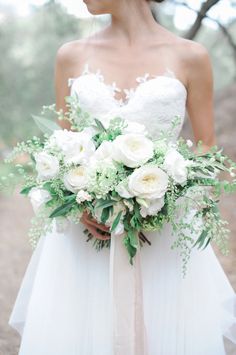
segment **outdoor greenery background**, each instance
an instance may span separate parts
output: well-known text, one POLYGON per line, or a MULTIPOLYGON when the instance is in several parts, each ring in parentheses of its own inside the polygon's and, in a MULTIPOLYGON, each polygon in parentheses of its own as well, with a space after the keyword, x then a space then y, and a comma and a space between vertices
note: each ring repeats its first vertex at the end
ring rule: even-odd
MULTIPOLYGON (((55 56, 58 49, 65 42, 83 37, 92 32, 96 26, 104 25, 104 19, 96 19, 95 24, 93 19, 81 19, 70 14, 56 1, 49 1, 44 5, 35 7, 29 16, 19 17, 8 4, 13 3, 25 3, 29 0, 0 0, 0 175, 7 175, 8 169, 3 163, 3 159, 18 140, 23 140, 32 135, 40 133, 35 125, 31 115, 40 113, 42 105, 52 104, 55 100, 54 93, 54 68, 55 56)), ((236 161, 235 137, 236 98, 236 10, 226 23, 219 22, 218 26, 213 27, 208 25, 215 22, 210 20, 201 21, 201 17, 212 16, 210 11, 204 12, 204 6, 217 7, 224 2, 231 1, 232 7, 236 8, 236 0, 166 0, 165 4, 158 6, 158 10, 155 15, 159 22, 174 32, 202 43, 207 47, 212 60, 215 82, 215 111, 216 131, 219 145, 236 161), (188 6, 192 4, 202 6, 202 11, 189 27, 181 32, 174 24, 174 14, 178 7, 188 6), (167 4, 174 4, 171 8, 167 4)), ((29 228, 32 210, 28 200, 19 195, 17 192, 12 196, 0 194, 0 307, 1 312, 0 323, 0 355, 17 355, 21 338, 8 326, 9 317, 21 282, 32 252, 28 242, 27 232, 29 228)), ((231 283, 236 291, 236 247, 235 238, 231 238, 230 246, 231 252, 229 257, 218 256, 231 283)), ((236 236, 236 220, 235 195, 222 199, 221 206, 223 217, 228 219, 232 237, 236 236)), ((232 344, 227 344, 227 355, 236 355, 236 349, 232 344)), ((186 119, 183 134, 188 137, 191 135, 191 131, 186 119)), ((187 19, 183 17, 180 21, 188 23, 187 19)), ((42 0, 34 0, 36 4, 42 0)))

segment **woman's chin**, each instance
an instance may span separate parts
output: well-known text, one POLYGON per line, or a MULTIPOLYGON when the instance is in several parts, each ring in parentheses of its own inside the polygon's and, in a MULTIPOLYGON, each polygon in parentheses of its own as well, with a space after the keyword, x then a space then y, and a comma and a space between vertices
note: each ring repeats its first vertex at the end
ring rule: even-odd
POLYGON ((88 12, 92 15, 101 15, 106 14, 104 12, 100 11, 97 9, 91 9, 93 8, 90 9, 87 5, 88 12))
POLYGON ((83 0, 86 5, 88 12, 93 15, 101 15, 106 13, 106 12, 102 10, 105 10, 101 8, 101 5, 99 9, 99 6, 96 6, 96 4, 94 4, 88 0, 83 0))

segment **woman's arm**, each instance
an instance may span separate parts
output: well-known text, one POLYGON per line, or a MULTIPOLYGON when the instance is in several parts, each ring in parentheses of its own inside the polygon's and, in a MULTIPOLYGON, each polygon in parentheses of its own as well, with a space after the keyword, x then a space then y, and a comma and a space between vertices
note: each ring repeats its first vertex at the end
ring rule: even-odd
POLYGON ((202 45, 192 42, 191 47, 192 47, 188 54, 189 58, 188 63, 188 92, 187 107, 192 127, 195 140, 196 143, 202 140, 203 146, 203 151, 206 151, 216 143, 214 128, 213 99, 213 79, 211 63, 207 51, 202 45))

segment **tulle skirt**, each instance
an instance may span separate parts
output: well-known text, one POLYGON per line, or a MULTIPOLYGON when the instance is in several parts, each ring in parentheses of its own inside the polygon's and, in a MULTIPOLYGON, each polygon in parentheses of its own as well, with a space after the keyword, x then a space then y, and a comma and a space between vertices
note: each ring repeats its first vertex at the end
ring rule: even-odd
MULTIPOLYGON (((109 274, 110 249, 104 249, 98 253, 86 240, 82 226, 69 224, 64 233, 56 230, 41 238, 28 266, 9 322, 23 336, 19 355, 114 355, 112 341, 112 323, 110 299, 109 274)), ((153 244, 142 247, 140 253, 142 275, 144 319, 147 335, 148 355, 224 355, 223 335, 232 341, 236 342, 235 294, 210 245, 205 251, 194 251, 188 266, 186 278, 182 274, 182 264, 178 251, 170 249, 173 242, 170 226, 166 225, 161 233, 151 232, 145 234, 153 244)), ((123 292, 125 297, 126 288, 123 292)))

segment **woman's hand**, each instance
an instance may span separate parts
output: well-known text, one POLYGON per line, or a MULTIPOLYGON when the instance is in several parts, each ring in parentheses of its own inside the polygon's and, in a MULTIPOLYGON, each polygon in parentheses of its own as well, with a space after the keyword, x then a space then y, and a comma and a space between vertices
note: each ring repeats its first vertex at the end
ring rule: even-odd
POLYGON ((84 212, 82 218, 81 217, 81 222, 85 225, 89 232, 96 238, 102 240, 108 240, 111 238, 109 230, 110 230, 110 228, 104 225, 100 224, 94 219, 86 212, 84 212))

